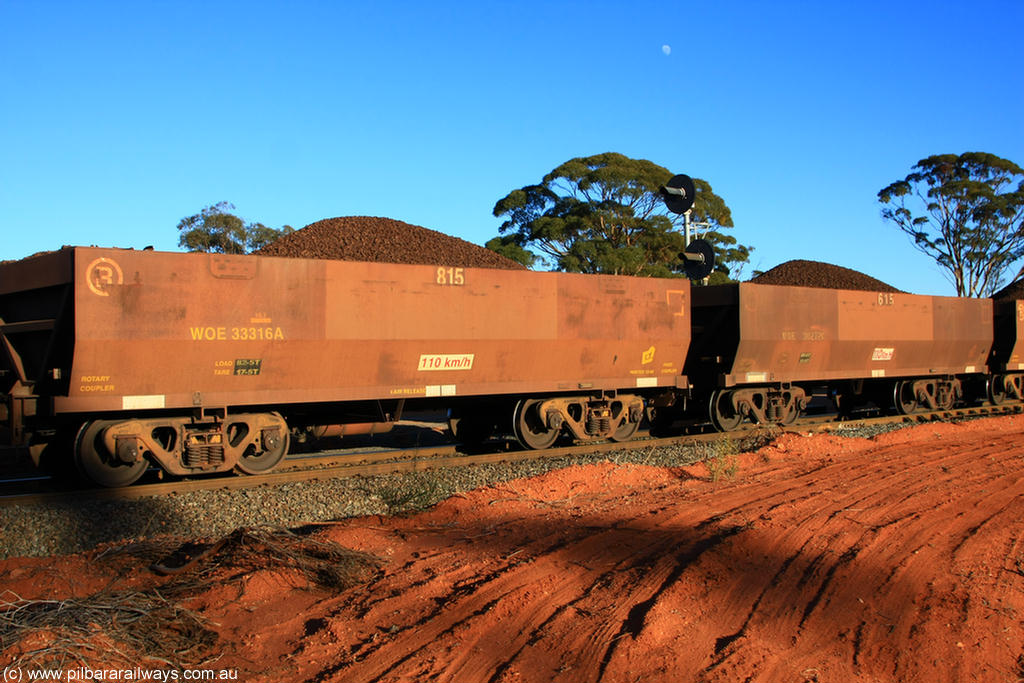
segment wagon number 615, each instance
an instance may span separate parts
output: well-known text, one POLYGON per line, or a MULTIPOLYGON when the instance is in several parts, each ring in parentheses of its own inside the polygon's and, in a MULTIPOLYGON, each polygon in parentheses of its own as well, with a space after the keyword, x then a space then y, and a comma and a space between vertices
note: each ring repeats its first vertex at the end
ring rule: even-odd
POLYGON ((461 286, 465 284, 464 268, 459 267, 455 268, 449 267, 438 267, 436 282, 439 285, 448 285, 461 286))

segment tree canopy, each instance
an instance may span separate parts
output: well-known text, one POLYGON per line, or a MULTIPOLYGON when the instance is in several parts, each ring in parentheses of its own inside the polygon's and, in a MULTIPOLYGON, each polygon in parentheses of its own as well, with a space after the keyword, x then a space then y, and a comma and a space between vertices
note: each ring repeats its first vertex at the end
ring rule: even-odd
MULTIPOLYGON (((949 154, 930 156, 913 165, 911 174, 879 191, 878 198, 883 205, 882 216, 911 237, 916 248, 936 260, 954 285, 958 296, 988 296, 998 289, 1010 268, 1024 257, 1024 171, 1015 163, 991 154, 972 152, 959 155, 949 154)), ((1021 267, 1011 279, 1017 280, 1024 272, 1021 267)))
POLYGON ((292 227, 287 225, 278 230, 266 226, 260 223, 247 223, 241 218, 229 212, 235 209, 234 205, 227 202, 220 202, 205 208, 197 214, 181 219, 177 226, 179 233, 179 245, 191 251, 196 251, 235 254, 241 254, 255 251, 284 235, 294 231, 292 227))
MULTIPOLYGON (((537 262, 562 271, 675 277, 682 269, 678 254, 686 246, 682 229, 684 218, 668 212, 658 192, 674 173, 650 161, 630 158, 615 152, 571 159, 544 176, 540 183, 514 190, 495 204, 493 215, 507 218, 499 229, 500 234, 485 246, 529 266, 537 262)), ((716 268, 710 281, 727 281, 732 269, 748 261, 751 248, 737 244, 735 238, 721 231, 733 226, 730 209, 705 180, 694 178, 697 193, 690 220, 701 225, 701 236, 713 244, 716 252, 716 268)))

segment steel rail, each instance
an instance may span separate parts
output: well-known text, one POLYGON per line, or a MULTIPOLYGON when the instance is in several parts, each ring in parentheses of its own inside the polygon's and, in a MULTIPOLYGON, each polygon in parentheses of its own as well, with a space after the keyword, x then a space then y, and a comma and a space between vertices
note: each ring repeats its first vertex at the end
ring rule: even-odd
POLYGON ((468 454, 458 452, 455 444, 346 453, 330 452, 289 458, 283 466, 267 474, 230 477, 220 476, 135 485, 121 488, 97 488, 4 494, 0 490, 0 507, 58 502, 70 496, 78 500, 125 500, 181 494, 207 490, 235 490, 307 481, 327 480, 342 477, 370 476, 423 471, 461 466, 528 461, 712 442, 724 439, 743 441, 755 437, 775 436, 786 432, 809 433, 847 428, 901 423, 907 425, 1024 413, 1024 404, 969 407, 923 413, 842 419, 833 414, 806 417, 787 427, 750 424, 729 432, 709 431, 665 437, 644 437, 624 442, 597 442, 556 447, 543 450, 510 450, 510 442, 504 442, 505 450, 468 454))

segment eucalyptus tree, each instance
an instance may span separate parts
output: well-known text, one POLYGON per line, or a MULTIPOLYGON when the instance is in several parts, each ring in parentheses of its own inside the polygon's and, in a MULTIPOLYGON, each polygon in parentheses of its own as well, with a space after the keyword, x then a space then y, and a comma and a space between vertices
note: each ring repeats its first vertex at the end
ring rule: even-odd
MULTIPOLYGON (((674 173, 648 160, 630 158, 615 152, 568 160, 544 176, 539 183, 516 189, 497 202, 492 213, 507 220, 499 228, 500 235, 486 246, 530 266, 535 260, 546 267, 571 272, 664 276, 678 276, 682 267, 678 254, 686 246, 682 229, 684 218, 668 212, 659 192, 674 173)), ((716 268, 710 281, 727 281, 732 270, 748 262, 751 247, 739 245, 734 237, 722 231, 733 226, 730 209, 705 180, 694 178, 697 196, 689 218, 701 227, 701 236, 716 248, 716 268)))
POLYGON ((958 296, 988 296, 998 289, 1008 272, 1014 281, 1024 275, 1019 263, 1024 255, 1024 171, 1013 162, 988 153, 972 152, 958 155, 948 154, 929 156, 914 165, 910 174, 878 191, 878 199, 883 204, 882 215, 910 237, 916 248, 936 261, 954 285, 958 296))
POLYGON ((179 245, 190 251, 196 251, 235 254, 242 254, 255 251, 284 235, 294 231, 292 227, 286 225, 280 230, 270 228, 260 223, 247 223, 241 218, 230 212, 235 209, 234 205, 227 202, 220 202, 202 209, 199 213, 181 219, 177 226, 179 233, 179 245))

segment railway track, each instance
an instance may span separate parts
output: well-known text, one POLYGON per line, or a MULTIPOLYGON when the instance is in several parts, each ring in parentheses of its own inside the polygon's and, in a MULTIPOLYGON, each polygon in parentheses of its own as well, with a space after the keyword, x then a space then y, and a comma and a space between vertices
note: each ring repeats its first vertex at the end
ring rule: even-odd
POLYGON ((0 507, 62 501, 72 496, 79 500, 126 500, 174 495, 206 490, 235 490, 317 480, 414 472, 453 467, 558 458, 714 442, 726 439, 741 443, 755 438, 761 441, 768 435, 785 431, 806 433, 834 430, 856 426, 864 427, 894 424, 912 424, 1024 413, 1024 404, 1007 405, 969 407, 908 415, 866 416, 843 420, 832 414, 808 416, 782 430, 753 424, 725 433, 704 429, 671 437, 653 437, 646 435, 628 442, 606 442, 570 445, 538 450, 515 450, 511 442, 495 442, 491 450, 470 453, 460 452, 458 444, 448 443, 407 447, 335 450, 289 456, 275 471, 263 475, 222 476, 143 483, 121 488, 88 488, 60 483, 50 477, 28 474, 0 478, 0 507))

